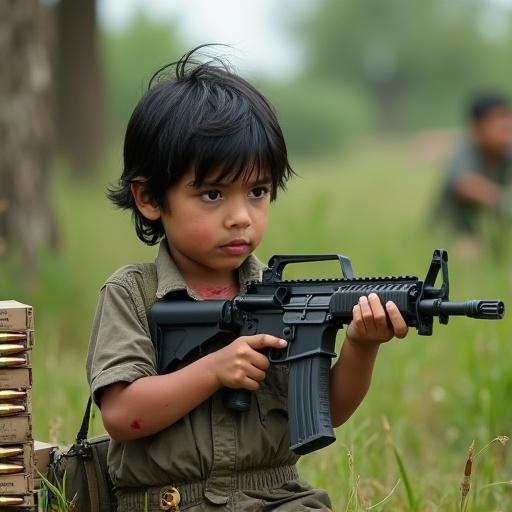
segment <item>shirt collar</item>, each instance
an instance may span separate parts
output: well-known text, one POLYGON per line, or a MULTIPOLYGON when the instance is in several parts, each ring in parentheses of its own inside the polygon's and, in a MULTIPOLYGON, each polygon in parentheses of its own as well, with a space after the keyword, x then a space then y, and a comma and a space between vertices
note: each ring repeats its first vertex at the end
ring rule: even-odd
MULTIPOLYGON (((159 250, 157 255, 156 262, 158 284, 156 296, 159 300, 169 293, 179 291, 185 291, 192 299, 201 300, 195 291, 188 286, 176 265, 169 252, 166 239, 160 242, 159 250)), ((245 291, 246 284, 251 281, 261 280, 262 272, 265 266, 255 255, 251 254, 240 267, 238 273, 240 288, 241 292, 245 291)))

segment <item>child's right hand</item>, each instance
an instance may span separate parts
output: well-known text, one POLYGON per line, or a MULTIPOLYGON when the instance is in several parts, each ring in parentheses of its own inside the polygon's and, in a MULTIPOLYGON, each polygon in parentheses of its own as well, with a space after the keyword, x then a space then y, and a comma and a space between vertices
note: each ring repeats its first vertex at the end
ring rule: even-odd
POLYGON ((250 336, 241 336, 228 345, 206 356, 211 359, 211 368, 215 373, 221 387, 226 387, 236 389, 242 388, 253 391, 257 390, 265 376, 270 364, 268 357, 261 352, 262 349, 269 348, 276 348, 281 349, 285 347, 288 342, 275 336, 264 334, 258 334, 250 336))

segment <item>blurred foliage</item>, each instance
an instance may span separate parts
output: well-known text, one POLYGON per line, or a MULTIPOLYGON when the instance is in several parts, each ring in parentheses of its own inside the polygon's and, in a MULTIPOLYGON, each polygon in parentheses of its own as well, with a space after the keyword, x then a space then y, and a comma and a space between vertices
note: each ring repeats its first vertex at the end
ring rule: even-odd
MULTIPOLYGON (((511 39, 509 11, 493 11, 485 0, 341 0, 323 0, 311 20, 304 21, 300 38, 306 37, 307 68, 299 81, 287 84, 265 83, 261 88, 276 107, 291 151, 300 156, 294 166, 300 175, 272 207, 272 220, 258 255, 264 260, 274 253, 340 252, 352 257, 356 273, 363 275, 418 273, 422 279, 434 247, 445 247, 450 251, 453 298, 496 297, 511 302, 510 238, 506 239, 508 255, 498 262, 487 249, 479 261, 462 261, 450 236, 430 229, 425 220, 440 179, 435 163, 425 160, 408 140, 368 140, 341 155, 334 151, 347 146, 375 124, 376 114, 396 126, 417 127, 458 122, 467 92, 482 84, 493 84, 509 90, 506 55, 511 39), (331 149, 332 161, 317 158, 331 149)), ((300 461, 301 476, 330 491, 337 510, 368 510, 367 504, 387 500, 385 506, 372 505, 374 510, 410 510, 402 483, 394 490, 400 475, 380 422, 384 413, 388 418, 415 495, 420 496, 425 510, 458 510, 459 488, 468 445, 474 439, 482 447, 497 435, 511 434, 512 348, 510 342, 511 322, 509 314, 502 322, 480 322, 456 318, 447 326, 437 326, 433 338, 420 339, 413 332, 405 342, 392 342, 382 349, 370 394, 349 422, 337 430, 337 443, 300 461)), ((34 305, 36 322, 33 402, 34 434, 37 439, 70 442, 77 433, 88 393, 84 369, 86 348, 99 288, 114 269, 131 261, 152 261, 156 251, 136 241, 128 214, 115 211, 104 197, 106 184, 119 175, 118 143, 112 157, 102 165, 102 173, 84 183, 74 183, 70 171, 57 162, 50 187, 62 227, 62 253, 41 255, 41 279, 28 283, 16 269, 16 255, 0 264, 0 285, 2 296, 34 305)), ((175 23, 169 31, 169 20, 153 20, 139 11, 122 29, 103 28, 101 39, 111 128, 122 130, 134 106, 146 88, 149 78, 159 67, 178 58, 187 48, 175 23)), ((473 511, 511 510, 510 473, 511 447, 493 446, 475 465, 473 511)), ((103 432, 98 414, 92 425, 92 433, 103 432)), ((290 277, 301 277, 301 267, 290 277)))
MULTIPOLYGON (((261 89, 276 107, 291 153, 296 155, 319 154, 350 143, 359 135, 367 132, 374 123, 371 102, 357 87, 332 81, 305 77, 301 80, 290 83, 276 82, 261 83, 261 89)), ((109 116, 115 134, 123 130, 136 103, 146 89, 152 74, 162 66, 176 60, 189 48, 184 42, 174 22, 152 18, 142 11, 137 11, 132 17, 129 23, 120 28, 103 28, 101 37, 109 116)), ((219 47, 218 52, 221 57, 224 53, 229 60, 228 48, 219 47)))
MULTIPOLYGON (((299 79, 287 82, 264 83, 261 88, 276 107, 292 154, 301 155, 325 154, 341 146, 346 146, 362 135, 377 127, 387 129, 415 129, 433 126, 461 124, 468 95, 480 87, 496 87, 512 93, 508 75, 508 50, 512 42, 512 15, 509 7, 489 0, 459 0, 448 2, 440 0, 388 0, 381 2, 370 0, 323 0, 300 22, 295 24, 295 38, 305 49, 305 69, 299 79)), ((153 18, 141 10, 134 13, 129 23, 120 28, 103 27, 101 37, 109 113, 112 126, 117 132, 123 129, 134 106, 145 90, 152 74, 160 67, 175 60, 193 44, 186 44, 176 21, 153 18)))
POLYGON ((297 31, 297 38, 306 37, 307 73, 350 84, 365 92, 375 103, 381 126, 385 128, 433 126, 455 123, 461 119, 461 113, 468 95, 477 88, 493 86, 512 92, 508 70, 512 40, 512 13, 509 6, 488 0, 389 0, 377 2, 373 0, 323 0, 311 18, 304 20, 297 31))
POLYGON ((111 28, 102 30, 101 43, 107 92, 107 103, 112 126, 116 131, 124 129, 131 113, 137 102, 147 88, 150 79, 154 72, 163 66, 177 60, 184 51, 185 46, 177 28, 177 24, 168 19, 158 20, 149 16, 142 9, 133 13, 129 23, 118 29, 111 28))
POLYGON ((313 155, 338 147, 345 147, 357 137, 369 130, 373 123, 371 106, 367 98, 355 88, 331 81, 309 80, 304 79, 290 84, 268 84, 262 87, 264 93, 276 107, 281 126, 286 137, 288 147, 292 155, 313 155))

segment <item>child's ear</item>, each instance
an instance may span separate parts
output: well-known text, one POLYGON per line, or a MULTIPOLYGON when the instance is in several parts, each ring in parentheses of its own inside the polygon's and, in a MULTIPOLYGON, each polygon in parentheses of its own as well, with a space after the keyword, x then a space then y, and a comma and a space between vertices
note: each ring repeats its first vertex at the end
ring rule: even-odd
POLYGON ((154 221, 159 219, 161 215, 161 209, 155 201, 151 199, 145 188, 145 183, 142 181, 133 181, 131 184, 131 191, 137 208, 143 216, 149 220, 154 221))

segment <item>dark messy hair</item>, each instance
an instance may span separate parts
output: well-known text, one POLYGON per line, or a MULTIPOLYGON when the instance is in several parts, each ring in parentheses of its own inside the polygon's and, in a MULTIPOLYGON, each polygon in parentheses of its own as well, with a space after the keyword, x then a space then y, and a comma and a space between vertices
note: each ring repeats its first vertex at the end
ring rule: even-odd
POLYGON ((510 107, 510 100, 503 94, 496 91, 480 91, 471 98, 468 111, 469 119, 474 122, 477 122, 485 118, 490 112, 496 108, 510 107))
POLYGON ((288 161, 286 144, 273 108, 258 90, 231 70, 221 58, 210 58, 204 62, 197 61, 198 50, 210 45, 202 45, 185 54, 177 61, 158 70, 150 80, 148 89, 136 106, 128 123, 124 144, 124 168, 118 184, 109 188, 107 196, 118 207, 131 210, 137 235, 147 245, 154 245, 165 235, 161 221, 149 221, 137 209, 130 187, 133 181, 141 180, 150 199, 164 209, 173 207, 166 204, 166 193, 190 168, 195 170, 194 186, 200 186, 211 171, 220 180, 247 179, 252 172, 269 177, 272 184, 271 199, 275 199, 278 189, 285 189, 286 182, 294 173, 288 161))

